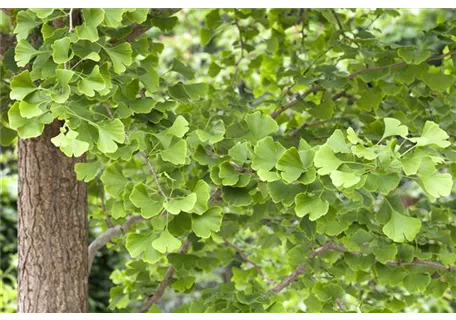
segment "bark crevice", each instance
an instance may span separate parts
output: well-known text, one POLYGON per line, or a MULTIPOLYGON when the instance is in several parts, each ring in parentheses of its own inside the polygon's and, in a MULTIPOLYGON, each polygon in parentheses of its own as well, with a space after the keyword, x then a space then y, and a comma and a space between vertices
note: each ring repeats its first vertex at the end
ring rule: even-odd
POLYGON ((19 243, 18 284, 18 312, 88 312, 88 252, 87 247, 88 239, 87 204, 86 187, 84 183, 77 181, 74 169, 75 163, 84 161, 84 157, 78 158, 68 158, 51 143, 50 139, 59 134, 61 122, 57 120, 48 125, 40 137, 32 139, 20 140, 18 149, 19 157, 18 239, 19 243))

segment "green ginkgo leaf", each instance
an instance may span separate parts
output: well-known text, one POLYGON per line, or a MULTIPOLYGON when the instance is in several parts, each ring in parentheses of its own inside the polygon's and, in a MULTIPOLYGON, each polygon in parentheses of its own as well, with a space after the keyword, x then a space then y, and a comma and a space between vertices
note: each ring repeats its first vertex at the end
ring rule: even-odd
POLYGON ((27 38, 30 33, 30 31, 42 23, 41 19, 37 19, 36 14, 31 11, 27 10, 20 10, 15 18, 16 22, 16 26, 15 27, 14 32, 17 36, 17 41, 20 41, 27 38))
POLYGON ((347 139, 351 142, 349 143, 356 144, 362 144, 364 143, 363 140, 361 140, 353 129, 354 128, 349 127, 347 130, 347 139))
POLYGON ((88 8, 83 9, 84 23, 81 25, 76 27, 75 30, 79 40, 87 40, 91 42, 95 42, 99 40, 99 36, 97 27, 98 27, 104 19, 105 11, 102 9, 88 8))
POLYGON ((224 123, 222 120, 218 120, 214 123, 213 123, 209 131, 198 129, 197 128, 196 133, 200 141, 209 143, 210 144, 214 144, 222 140, 223 140, 225 133, 225 128, 224 123))
POLYGON ((350 149, 346 142, 344 135, 341 130, 338 129, 334 131, 334 132, 327 140, 326 145, 335 153, 350 153, 350 149))
POLYGON ((449 196, 451 192, 453 184, 453 180, 451 174, 447 173, 440 174, 438 173, 430 176, 424 175, 420 175, 419 180, 421 185, 426 192, 433 197, 436 198, 449 196))
POLYGON ((42 115, 46 111, 45 109, 41 107, 42 103, 30 103, 26 100, 22 100, 19 104, 19 108, 21 116, 28 119, 36 117, 42 115))
POLYGON ((19 41, 15 48, 15 60, 17 64, 19 67, 23 67, 27 65, 31 59, 33 59, 35 56, 39 54, 39 51, 34 48, 27 40, 22 40, 20 41, 19 41))
POLYGON ((100 92, 104 90, 106 86, 105 80, 104 79, 100 72, 99 66, 95 65, 92 70, 90 74, 86 77, 82 77, 77 86, 79 91, 87 96, 91 97, 95 96, 95 91, 100 92))
POLYGON ((422 50, 418 48, 415 46, 411 46, 407 47, 403 47, 398 49, 397 52, 398 56, 402 58, 407 64, 415 64, 417 65, 427 60, 429 57, 431 53, 429 50, 422 50))
POLYGON ((94 179, 98 174, 100 172, 101 166, 97 161, 93 161, 95 162, 87 162, 79 163, 75 164, 75 170, 77 177, 77 179, 81 181, 88 182, 94 179))
POLYGON ((106 52, 110 58, 113 64, 114 71, 118 74, 123 73, 126 69, 126 67, 131 65, 132 61, 132 50, 130 44, 125 42, 115 47, 103 47, 106 52))
POLYGON ((306 169, 301 161, 300 155, 295 147, 292 147, 284 152, 282 156, 278 159, 276 167, 278 170, 282 171, 281 174, 282 177, 285 182, 290 183, 296 181, 300 176, 306 169))
POLYGON ((421 137, 415 138, 410 138, 410 141, 415 142, 419 146, 429 146, 427 145, 443 148, 449 147, 450 143, 447 139, 449 138, 448 134, 438 126, 435 122, 431 121, 426 121, 422 132, 421 137))
POLYGON ((112 196, 117 196, 124 190, 125 186, 129 181, 125 176, 122 171, 122 169, 118 163, 115 162, 110 165, 106 167, 103 173, 100 178, 104 185, 105 190, 112 196))
POLYGON ((197 201, 197 193, 193 192, 184 197, 178 198, 173 198, 168 201, 169 202, 164 203, 164 208, 170 213, 176 215, 180 213, 181 211, 190 213, 193 209, 194 208, 197 201))
POLYGON ((427 74, 423 76, 423 82, 433 90, 441 92, 445 91, 451 87, 455 81, 456 80, 454 76, 441 73, 427 73, 427 74))
POLYGON ((152 241, 154 240, 154 236, 153 233, 147 232, 149 233, 129 233, 127 237, 126 238, 126 247, 129 253, 132 258, 135 258, 139 256, 150 246, 152 246, 152 241))
POLYGON ((69 37, 64 37, 66 38, 59 39, 54 42, 51 47, 52 47, 52 55, 54 62, 58 64, 62 64, 67 62, 71 60, 74 55, 73 53, 69 54, 71 41, 69 37))
POLYGON ((213 207, 206 212, 202 215, 192 215, 192 228, 194 232, 198 237, 203 238, 209 238, 212 233, 220 231, 220 229, 223 217, 221 208, 217 207, 213 207))
POLYGON ((179 139, 178 141, 173 144, 168 148, 163 150, 160 152, 161 158, 165 161, 171 162, 172 163, 176 165, 181 165, 185 164, 186 159, 187 155, 187 144, 185 140, 183 139, 179 139))
POLYGON ((351 146, 351 152, 355 155, 360 158, 363 158, 367 160, 373 160, 377 158, 379 156, 375 147, 371 147, 369 148, 362 145, 351 146))
POLYGON ((392 136, 397 135, 405 138, 408 134, 408 130, 407 126, 400 124, 402 123, 398 120, 393 118, 384 118, 385 130, 382 139, 392 136))
POLYGON ((295 201, 295 212, 298 217, 303 217, 308 214, 311 221, 314 221, 323 216, 326 215, 329 209, 329 202, 320 198, 313 198, 303 193, 301 193, 296 196, 295 201))
POLYGON ((53 118, 49 112, 41 116, 47 118, 41 119, 34 118, 30 119, 23 117, 22 118, 19 107, 19 102, 15 102, 8 112, 8 116, 9 124, 10 128, 16 130, 19 136, 24 139, 38 137, 43 132, 45 124, 52 122, 53 118))
POLYGON ((240 177, 239 173, 235 170, 229 161, 225 161, 219 165, 219 177, 222 179, 221 184, 227 186, 234 186, 238 182, 240 177))
POLYGON ((326 175, 331 173, 339 168, 339 166, 344 163, 334 154, 331 148, 327 145, 323 145, 316 151, 314 159, 314 163, 317 168, 321 168, 318 170, 318 174, 322 175, 326 175))
POLYGON ((62 152, 68 157, 79 157, 87 151, 90 145, 86 142, 77 139, 79 133, 70 129, 69 128, 65 135, 63 128, 58 136, 51 138, 51 142, 56 146, 59 147, 62 152))
POLYGON ((407 241, 413 241, 420 230, 422 224, 421 220, 416 218, 403 215, 394 210, 391 210, 391 217, 388 222, 382 229, 385 235, 393 241, 401 243, 407 241))
POLYGON ((55 9, 47 8, 37 9, 39 8, 31 8, 30 10, 34 12, 38 18, 43 19, 47 17, 53 13, 55 9))
POLYGON ((163 254, 167 252, 174 252, 178 250, 181 246, 181 241, 177 238, 172 235, 171 234, 166 228, 157 239, 152 242, 152 245, 154 249, 163 254))
POLYGON ((203 180, 199 180, 198 182, 192 191, 196 194, 197 198, 197 200, 191 212, 200 215, 204 213, 208 208, 208 202, 210 198, 210 186, 203 180))
POLYGON ((278 126, 275 120, 270 117, 269 115, 263 114, 259 111, 254 112, 245 116, 245 120, 252 136, 253 136, 255 141, 259 140, 271 134, 276 132, 278 130, 278 126))
POLYGON ((189 124, 188 122, 183 116, 179 115, 174 122, 173 125, 166 130, 166 133, 181 138, 188 132, 189 128, 188 126, 189 124))
POLYGON ((414 153, 413 155, 406 157, 402 158, 400 161, 402 165, 402 167, 406 175, 413 175, 417 173, 419 168, 420 168, 423 158, 415 155, 414 153))
POLYGON ((119 119, 115 119, 111 121, 106 123, 104 123, 99 125, 98 128, 99 138, 98 136, 97 146, 99 150, 105 153, 113 153, 118 149, 118 145, 114 142, 123 143, 125 139, 124 125, 119 119))
POLYGON ((246 142, 238 143, 234 146, 228 150, 228 155, 234 160, 240 163, 244 163, 248 162, 248 160, 252 158, 252 155, 250 143, 245 141, 246 142))
POLYGON ((273 137, 265 137, 257 142, 254 148, 254 156, 252 160, 252 168, 255 170, 263 170, 268 171, 274 168, 279 158, 282 156, 286 149, 278 142, 274 142, 273 137))
POLYGON ((23 72, 15 76, 11 81, 10 88, 11 86, 10 98, 13 100, 22 100, 29 94, 37 90, 38 88, 34 86, 28 70, 24 70, 23 72))
POLYGON ((182 75, 186 78, 190 80, 192 80, 193 79, 195 74, 194 73, 193 69, 187 66, 179 60, 178 59, 174 59, 172 65, 171 71, 174 71, 181 74, 182 75))
POLYGON ((332 181, 333 184, 337 187, 349 188, 357 184, 361 179, 361 177, 354 172, 345 172, 336 170, 336 171, 331 172, 330 177, 332 181))
POLYGON ((104 21, 103 23, 109 28, 117 28, 121 26, 122 24, 122 17, 124 13, 124 9, 116 8, 104 8, 104 13, 105 11, 104 17, 104 21))
POLYGON ((61 104, 67 101, 69 97, 71 92, 71 87, 70 89, 69 83, 72 78, 74 74, 74 71, 63 69, 57 69, 56 72, 57 81, 58 81, 60 88, 51 93, 51 99, 56 102, 61 104))
POLYGON ((162 196, 158 194, 150 195, 148 194, 146 186, 142 183, 137 183, 134 187, 129 197, 130 200, 136 207, 141 209, 141 216, 147 219, 159 215, 163 208, 163 204, 164 200, 162 196))
POLYGON ((149 93, 153 93, 157 91, 160 85, 159 75, 155 69, 149 69, 143 74, 138 77, 138 78, 144 86, 149 93))
POLYGON ((424 292, 428 286, 431 282, 431 276, 428 274, 420 274, 410 273, 403 281, 404 287, 410 294, 414 294, 422 292, 424 292))

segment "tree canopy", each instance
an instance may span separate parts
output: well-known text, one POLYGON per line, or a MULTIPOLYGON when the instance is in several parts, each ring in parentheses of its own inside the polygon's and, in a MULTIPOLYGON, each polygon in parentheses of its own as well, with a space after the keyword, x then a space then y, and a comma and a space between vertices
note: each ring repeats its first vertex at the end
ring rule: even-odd
POLYGON ((111 274, 110 309, 123 311, 238 312, 372 312, 426 311, 428 305, 435 311, 449 311, 456 291, 456 206, 453 177, 456 173, 456 45, 456 14, 455 10, 325 9, 224 9, 202 10, 143 9, 28 9, 2 12, 1 33, 10 34, 12 46, 2 51, 1 74, 1 145, 8 146, 17 140, 38 137, 54 119, 62 120, 61 133, 50 141, 68 157, 86 155, 87 162, 75 165, 77 177, 89 185, 89 215, 91 227, 100 235, 89 247, 89 264, 96 260, 98 250, 104 246, 126 257, 111 274), (165 293, 175 292, 169 305, 158 304, 165 293))

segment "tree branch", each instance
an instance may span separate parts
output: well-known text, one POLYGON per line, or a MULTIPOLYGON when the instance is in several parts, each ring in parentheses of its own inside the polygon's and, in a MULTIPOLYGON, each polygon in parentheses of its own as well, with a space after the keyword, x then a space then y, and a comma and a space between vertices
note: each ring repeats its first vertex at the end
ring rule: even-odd
POLYGON ((137 38, 149 30, 152 26, 145 25, 141 24, 136 24, 136 23, 132 25, 132 32, 123 38, 117 39, 112 39, 110 42, 115 45, 125 42, 132 42, 137 38))
POLYGON ((117 225, 113 227, 108 229, 91 243, 90 243, 88 251, 89 251, 88 256, 88 264, 89 274, 95 257, 95 254, 109 242, 113 238, 120 235, 126 231, 134 224, 138 222, 145 221, 146 219, 140 216, 132 216, 125 221, 122 225, 117 225))
MULTIPOLYGON (((282 113, 288 109, 294 106, 298 101, 303 99, 309 95, 309 94, 317 92, 325 89, 320 85, 315 85, 293 100, 275 110, 271 114, 271 118, 276 118, 282 113)), ((407 63, 403 61, 401 61, 388 65, 376 67, 371 67, 359 70, 348 75, 346 79, 350 80, 362 74, 365 74, 371 72, 379 71, 390 68, 393 69, 401 67, 407 65, 407 63)), ((456 49, 447 53, 431 57, 426 60, 427 62, 439 60, 442 60, 453 55, 456 55, 456 49)), ((345 90, 343 90, 333 95, 333 100, 338 98, 344 95, 345 90)))
MULTIPOLYGON (((411 265, 427 267, 437 269, 444 271, 456 271, 456 265, 447 267, 438 262, 430 261, 426 261, 418 259, 414 259, 412 262, 390 261, 386 262, 387 265, 402 266, 409 266, 411 265)), ((349 253, 356 256, 360 256, 364 255, 360 252, 356 252, 349 251, 344 247, 340 245, 334 243, 331 241, 314 250, 308 254, 307 258, 310 259, 314 258, 326 252, 331 251, 336 251, 342 253, 349 253)), ((269 294, 276 294, 280 292, 296 280, 299 276, 305 272, 306 268, 304 264, 300 264, 295 270, 295 271, 282 280, 278 285, 269 290, 269 294)))
MULTIPOLYGON (((175 270, 173 266, 170 266, 167 271, 164 277, 159 286, 153 295, 149 296, 142 308, 138 311, 141 312, 146 312, 161 298, 167 287, 169 281, 173 276, 175 270)), ((183 244, 180 250, 180 253, 185 253, 189 250, 190 242, 187 238, 183 244)))
POLYGON ((168 198, 161 187, 160 183, 159 182, 158 177, 156 173, 156 171, 153 165, 150 161, 147 155, 148 154, 142 153, 149 167, 151 173, 154 178, 155 181, 159 191, 162 196, 167 200, 168 198))
POLYGON ((290 133, 290 136, 294 136, 298 134, 302 129, 310 127, 314 127, 319 126, 324 124, 342 119, 347 119, 347 120, 351 117, 349 116, 344 116, 342 117, 337 117, 325 120, 321 120, 313 122, 305 122, 298 127, 290 133))
POLYGON ((268 282, 271 282, 271 280, 267 278, 259 265, 253 261, 243 252, 241 248, 238 247, 232 243, 226 240, 224 240, 225 244, 233 249, 238 252, 241 257, 246 263, 250 263, 257 271, 260 276, 265 280, 268 282))

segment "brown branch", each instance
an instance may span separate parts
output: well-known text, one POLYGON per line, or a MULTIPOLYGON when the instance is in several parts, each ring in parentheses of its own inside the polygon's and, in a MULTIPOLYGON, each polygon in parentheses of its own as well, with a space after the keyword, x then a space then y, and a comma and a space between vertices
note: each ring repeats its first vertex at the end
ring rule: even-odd
MULTIPOLYGON (((309 94, 317 92, 325 89, 320 85, 315 85, 300 95, 294 100, 289 102, 285 105, 280 107, 271 113, 271 118, 276 118, 282 113, 288 109, 294 106, 298 101, 303 99, 309 95, 309 94)), ((363 69, 353 72, 347 76, 347 79, 350 80, 362 74, 372 72, 379 71, 390 68, 393 69, 401 67, 407 65, 407 63, 403 61, 401 61, 388 65, 376 67, 371 67, 363 69)), ((427 62, 446 59, 444 58, 451 56, 456 55, 456 49, 447 53, 431 57, 426 60, 427 62)), ((343 90, 333 95, 333 99, 338 98, 343 96, 345 90, 343 90)))
MULTIPOLYGON (((426 261, 418 259, 414 259, 412 262, 390 261, 386 262, 387 265, 402 266, 412 266, 410 265, 420 266, 438 269, 444 271, 456 271, 456 265, 447 267, 438 262, 430 261, 426 261)), ((314 258, 326 252, 331 251, 336 251, 342 253, 348 253, 356 256, 360 256, 364 255, 360 252, 356 252, 349 251, 344 247, 340 245, 334 243, 330 241, 314 250, 308 254, 307 258, 310 259, 314 258)), ((298 278, 298 276, 304 273, 306 269, 305 265, 302 264, 297 267, 293 273, 289 275, 285 278, 277 285, 268 291, 271 294, 276 294, 280 292, 288 286, 294 281, 298 278)))
POLYGON ((109 117, 112 119, 114 119, 114 117, 111 109, 109 104, 106 101, 104 104, 106 111, 107 112, 109 117))
POLYGON ((336 304, 340 311, 345 313, 346 311, 346 310, 342 304, 340 300, 340 299, 337 298, 335 301, 336 304))
POLYGON ((289 275, 285 278, 277 285, 273 288, 269 290, 269 294, 276 294, 280 292, 288 286, 297 279, 299 275, 303 274, 306 270, 306 269, 305 265, 299 265, 292 274, 289 275))
POLYGON ((246 263, 250 263, 257 271, 260 276, 264 279, 269 282, 271 282, 271 280, 266 277, 263 272, 260 266, 249 258, 242 250, 242 249, 238 247, 232 243, 226 240, 224 240, 225 244, 233 249, 238 252, 241 257, 246 263))
POLYGON ((290 133, 290 136, 294 136, 298 134, 302 129, 310 127, 314 127, 319 126, 324 124, 342 119, 347 119, 347 120, 351 117, 349 116, 344 116, 342 117, 337 117, 325 120, 321 120, 313 122, 305 122, 298 127, 290 133))
POLYGON ((276 118, 283 112, 297 104, 298 102, 306 97, 311 94, 319 91, 323 89, 323 87, 319 85, 315 85, 306 91, 301 95, 297 98, 282 106, 270 114, 272 118, 276 118))
MULTIPOLYGON (((153 295, 149 296, 142 308, 138 311, 141 312, 146 312, 161 298, 167 287, 169 281, 173 277, 175 270, 174 266, 170 266, 167 271, 164 277, 159 286, 153 295)), ((188 250, 190 246, 190 242, 187 238, 187 240, 185 240, 179 252, 185 254, 188 250)))
POLYGON ((156 184, 161 195, 167 200, 168 198, 161 187, 155 168, 151 162, 150 161, 146 153, 142 152, 144 153, 142 153, 149 167, 151 173, 154 178, 156 184))
POLYGON ((89 274, 95 257, 95 254, 109 242, 113 238, 120 235, 126 231, 134 224, 138 222, 145 221, 146 219, 140 216, 132 216, 126 220, 126 222, 121 225, 117 225, 114 227, 110 228, 102 234, 91 243, 90 243, 88 251, 89 251, 88 256, 88 264, 89 274))
POLYGON ((133 24, 132 27, 132 32, 123 38, 119 39, 112 39, 110 42, 115 45, 118 44, 125 42, 132 42, 149 30, 152 26, 140 24, 133 24))

